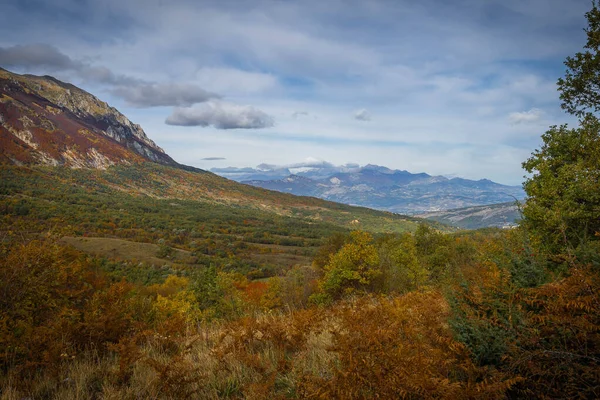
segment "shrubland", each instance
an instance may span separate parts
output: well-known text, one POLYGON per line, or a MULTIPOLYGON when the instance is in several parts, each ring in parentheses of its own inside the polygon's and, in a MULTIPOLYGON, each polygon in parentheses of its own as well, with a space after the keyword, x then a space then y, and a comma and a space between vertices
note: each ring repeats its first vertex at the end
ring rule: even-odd
POLYGON ((160 283, 144 284, 111 275, 94 256, 77 251, 49 235, 20 243, 18 238, 3 246, 0 261, 0 349, 2 398, 318 398, 477 398, 592 396, 598 395, 600 328, 600 281, 597 264, 564 254, 567 265, 556 269, 556 254, 544 253, 523 229, 445 234, 423 225, 414 234, 378 235, 358 231, 332 237, 321 247, 312 266, 297 266, 269 279, 253 280, 238 272, 229 272, 215 266, 199 267, 187 274, 172 273, 160 283))

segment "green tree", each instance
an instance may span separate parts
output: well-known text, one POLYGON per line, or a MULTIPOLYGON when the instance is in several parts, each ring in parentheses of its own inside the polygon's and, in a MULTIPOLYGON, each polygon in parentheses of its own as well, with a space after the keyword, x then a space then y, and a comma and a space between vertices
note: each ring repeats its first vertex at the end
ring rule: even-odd
POLYGON ((218 280, 218 272, 215 266, 211 264, 211 265, 207 267, 199 268, 192 274, 192 278, 190 284, 190 289, 195 296, 197 304, 201 310, 218 309, 221 302, 224 296, 224 291, 222 287, 220 287, 218 280))
POLYGON ((567 69, 565 77, 558 80, 560 96, 563 101, 562 107, 568 112, 580 117, 580 127, 571 130, 565 125, 552 127, 542 136, 543 144, 523 165, 524 169, 532 175, 525 181, 524 186, 528 199, 523 211, 524 216, 523 225, 529 228, 546 248, 554 253, 569 253, 576 248, 589 249, 591 244, 593 250, 600 227, 600 122, 592 113, 600 110, 600 16, 597 1, 592 1, 592 8, 586 15, 588 22, 587 34, 588 38, 584 51, 566 59, 565 64, 567 69))
POLYGON ((341 249, 348 240, 349 239, 349 235, 341 233, 333 233, 319 249, 315 255, 313 259, 313 265, 318 268, 323 268, 329 261, 331 256, 341 249))
POLYGON ((590 241, 600 229, 600 120, 588 114, 582 121, 578 129, 568 129, 566 125, 558 127, 554 126, 542 136, 544 143, 522 166, 533 175, 524 182, 524 188, 529 197, 523 211, 524 217, 523 224, 540 237, 543 244, 550 250, 555 251, 567 248, 577 248, 580 244, 590 241))
POLYGON ((596 0, 592 1, 592 9, 585 14, 588 21, 588 28, 584 30, 587 34, 587 41, 583 52, 576 53, 573 57, 567 57, 564 64, 568 67, 564 78, 558 80, 559 91, 561 92, 562 108, 568 112, 575 115, 582 116, 589 110, 596 112, 600 110, 600 56, 599 52, 600 46, 600 11, 596 0))
POLYGON ((438 281, 449 271, 452 257, 451 250, 451 240, 450 236, 439 232, 426 224, 420 223, 415 233, 415 241, 417 253, 420 263, 429 271, 431 280, 438 281))
POLYGON ((338 252, 331 256, 329 262, 324 266, 325 273, 320 283, 321 293, 312 299, 318 302, 326 303, 341 298, 344 294, 349 294, 358 290, 367 290, 381 274, 379 266, 379 257, 377 249, 373 243, 373 239, 371 235, 365 232, 356 231, 351 233, 351 237, 350 242, 344 245, 338 252))
POLYGON ((421 264, 417 256, 417 250, 415 237, 412 234, 407 233, 390 239, 381 244, 379 248, 380 261, 382 272, 382 282, 386 292, 392 292, 403 293, 414 290, 427 283, 429 273, 421 264))

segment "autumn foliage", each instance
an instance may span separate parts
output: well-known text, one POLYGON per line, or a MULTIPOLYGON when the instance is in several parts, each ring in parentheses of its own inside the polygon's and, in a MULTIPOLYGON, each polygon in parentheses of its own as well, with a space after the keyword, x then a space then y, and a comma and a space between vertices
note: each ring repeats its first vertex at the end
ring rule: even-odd
POLYGON ((102 382, 79 387, 87 397, 116 392, 122 397, 137 390, 149 397, 168 398, 445 398, 452 399, 598 397, 600 338, 600 282, 596 266, 583 264, 571 256, 569 273, 547 271, 544 254, 520 231, 463 234, 447 236, 423 228, 414 236, 374 236, 356 231, 339 246, 327 246, 326 264, 313 270, 297 268, 278 278, 253 281, 242 275, 208 268, 186 276, 170 275, 161 283, 146 286, 109 278, 94 259, 48 238, 4 245, 0 262, 0 368, 0 379, 12 392, 43 397, 41 393, 65 393, 75 389, 60 383, 82 373, 74 367, 95 370, 79 378, 86 382, 102 382), (329 300, 315 304, 315 300, 326 294, 329 300))
POLYGON ((333 310, 332 344, 328 350, 336 356, 331 364, 330 377, 306 377, 303 394, 308 398, 334 398, 338 399, 363 398, 440 398, 451 399, 488 398, 502 398, 507 389, 520 381, 520 377, 512 377, 495 370, 474 364, 466 347, 455 340, 446 322, 451 311, 440 292, 414 292, 401 297, 391 299, 366 297, 341 305, 333 310))

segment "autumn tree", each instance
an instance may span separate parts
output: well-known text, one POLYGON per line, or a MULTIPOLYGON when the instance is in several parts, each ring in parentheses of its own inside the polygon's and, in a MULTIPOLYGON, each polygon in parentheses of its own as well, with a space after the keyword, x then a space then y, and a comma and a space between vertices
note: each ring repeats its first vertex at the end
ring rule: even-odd
POLYGON ((326 303, 340 298, 355 291, 368 289, 381 274, 379 266, 379 256, 372 237, 369 233, 359 231, 351 232, 350 242, 342 246, 340 250, 330 257, 329 261, 324 267, 324 275, 320 283, 320 288, 321 292, 314 297, 315 301, 326 303))

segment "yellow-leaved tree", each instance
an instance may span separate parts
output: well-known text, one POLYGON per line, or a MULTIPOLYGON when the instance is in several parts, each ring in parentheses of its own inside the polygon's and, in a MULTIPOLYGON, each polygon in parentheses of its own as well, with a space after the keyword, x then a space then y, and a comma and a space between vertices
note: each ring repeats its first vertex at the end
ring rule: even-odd
POLYGON ((368 233, 359 231, 351 232, 350 242, 346 244, 337 252, 330 256, 329 261, 324 267, 324 275, 320 282, 319 287, 320 291, 312 296, 313 301, 321 304, 330 302, 341 298, 345 295, 358 291, 371 289, 377 278, 381 276, 380 262, 378 252, 373 242, 373 237, 368 233))

